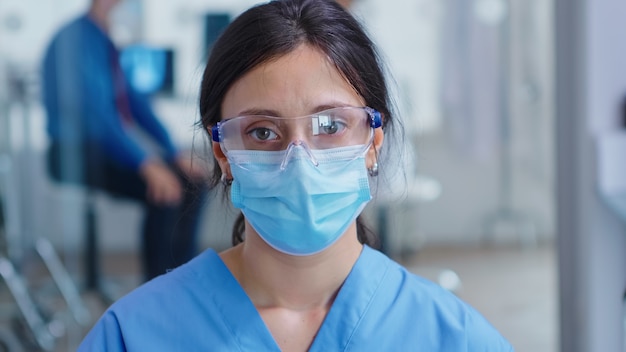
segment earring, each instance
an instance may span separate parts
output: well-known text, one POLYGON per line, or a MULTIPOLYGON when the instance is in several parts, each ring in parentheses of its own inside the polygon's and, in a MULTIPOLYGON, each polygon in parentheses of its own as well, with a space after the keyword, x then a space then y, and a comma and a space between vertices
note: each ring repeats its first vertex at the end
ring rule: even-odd
POLYGON ((371 177, 374 177, 378 175, 379 171, 378 163, 376 162, 375 162, 372 167, 368 168, 368 172, 371 177))
POLYGON ((222 174, 220 179, 221 183, 225 186, 230 186, 232 184, 233 180, 234 179, 228 179, 226 178, 226 174, 222 174))

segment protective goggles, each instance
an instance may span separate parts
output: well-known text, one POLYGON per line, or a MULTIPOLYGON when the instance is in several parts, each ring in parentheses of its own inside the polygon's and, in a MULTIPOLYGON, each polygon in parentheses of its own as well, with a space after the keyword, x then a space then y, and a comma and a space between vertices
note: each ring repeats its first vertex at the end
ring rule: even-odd
POLYGON ((374 129, 382 126, 382 118, 380 112, 368 107, 339 107, 300 117, 281 117, 254 115, 231 118, 217 123, 212 129, 212 140, 220 143, 222 151, 228 156, 229 152, 242 150, 253 151, 280 151, 287 150, 290 145, 306 144, 307 147, 313 150, 320 150, 361 145, 369 146, 373 139, 374 129))

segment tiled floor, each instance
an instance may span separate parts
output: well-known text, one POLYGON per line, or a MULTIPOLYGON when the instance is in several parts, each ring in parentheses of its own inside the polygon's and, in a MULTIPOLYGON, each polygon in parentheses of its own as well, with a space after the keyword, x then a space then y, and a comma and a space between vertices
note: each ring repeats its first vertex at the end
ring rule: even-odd
MULTIPOLYGON (((480 312, 513 344, 517 352, 557 352, 556 275, 556 263, 554 251, 549 245, 535 249, 494 248, 425 248, 417 254, 404 258, 396 258, 411 270, 436 281, 441 273, 449 273, 444 277, 450 284, 454 276, 444 269, 452 270, 460 278, 461 284, 456 293, 480 312)), ((106 255, 103 261, 103 271, 107 274, 106 286, 113 296, 120 296, 138 284, 138 262, 135 256, 122 253, 106 255)), ((81 328, 70 319, 66 311, 54 316, 60 321, 65 322, 67 329, 65 336, 58 341, 56 351, 73 351, 89 327, 81 328)), ((92 313, 95 319, 103 310, 105 306, 94 293, 83 293, 84 302, 92 313)), ((44 279, 38 288, 40 295, 47 297, 48 305, 58 304, 59 296, 48 280, 44 279)))

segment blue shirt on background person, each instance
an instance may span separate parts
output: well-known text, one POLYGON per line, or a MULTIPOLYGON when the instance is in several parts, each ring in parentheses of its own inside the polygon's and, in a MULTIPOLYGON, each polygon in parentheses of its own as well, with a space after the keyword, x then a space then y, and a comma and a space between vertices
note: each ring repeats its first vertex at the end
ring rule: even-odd
POLYGON ((47 131, 51 139, 81 143, 86 140, 95 141, 104 148, 109 156, 124 165, 136 170, 149 155, 147 151, 124 130, 129 127, 123 125, 136 123, 153 137, 165 152, 166 158, 173 159, 178 151, 167 132, 152 110, 148 97, 135 91, 125 82, 128 101, 132 115, 132 121, 119 112, 115 94, 123 94, 123 89, 116 89, 115 79, 116 75, 115 68, 119 63, 119 53, 111 40, 88 15, 83 15, 68 24, 59 32, 50 45, 43 63, 43 96, 48 118, 47 131), (65 123, 63 113, 71 108, 73 114, 80 117, 72 124, 65 123))

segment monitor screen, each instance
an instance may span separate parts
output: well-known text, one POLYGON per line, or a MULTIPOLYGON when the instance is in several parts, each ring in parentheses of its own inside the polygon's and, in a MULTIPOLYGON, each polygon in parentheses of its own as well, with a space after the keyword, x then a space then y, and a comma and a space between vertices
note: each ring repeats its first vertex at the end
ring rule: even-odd
POLYGON ((153 94, 158 93, 171 94, 173 90, 174 79, 173 78, 174 67, 173 63, 174 59, 173 51, 171 49, 138 44, 129 46, 123 49, 120 54, 120 63, 131 86, 137 91, 144 94, 153 94))
POLYGON ((226 27, 230 24, 231 20, 231 15, 227 13, 208 13, 204 15, 204 56, 206 61, 214 44, 217 39, 221 34, 226 27))

